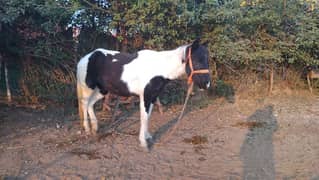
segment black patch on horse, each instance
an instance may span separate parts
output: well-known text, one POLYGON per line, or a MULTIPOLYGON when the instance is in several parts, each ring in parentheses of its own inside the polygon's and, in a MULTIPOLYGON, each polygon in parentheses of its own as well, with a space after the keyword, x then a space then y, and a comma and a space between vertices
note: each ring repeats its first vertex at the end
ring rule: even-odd
POLYGON ((130 63, 130 62, 138 57, 138 54, 136 53, 131 54, 127 53, 117 53, 119 54, 114 54, 113 57, 113 59, 119 60, 115 63, 118 63, 122 65, 124 65, 130 63))
POLYGON ((134 54, 120 53, 113 55, 107 54, 106 56, 100 51, 96 51, 89 57, 89 61, 87 67, 86 83, 89 88, 94 89, 97 87, 99 88, 101 93, 105 95, 109 92, 123 96, 128 96, 133 95, 129 91, 126 83, 120 79, 123 72, 123 66, 129 63, 133 60, 137 58, 137 53, 134 54))
POLYGON ((146 86, 144 90, 144 103, 145 109, 147 113, 149 112, 150 104, 155 102, 160 93, 163 89, 166 84, 170 81, 169 79, 165 78, 162 76, 154 76, 146 86))

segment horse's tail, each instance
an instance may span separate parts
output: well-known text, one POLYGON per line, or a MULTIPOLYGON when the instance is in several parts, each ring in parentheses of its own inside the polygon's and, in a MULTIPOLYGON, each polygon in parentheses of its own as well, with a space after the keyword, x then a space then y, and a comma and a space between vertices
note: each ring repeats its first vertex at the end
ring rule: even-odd
POLYGON ((83 94, 81 85, 79 81, 79 79, 77 79, 77 93, 78 107, 78 111, 80 119, 81 125, 83 128, 84 114, 82 101, 83 97, 83 94))

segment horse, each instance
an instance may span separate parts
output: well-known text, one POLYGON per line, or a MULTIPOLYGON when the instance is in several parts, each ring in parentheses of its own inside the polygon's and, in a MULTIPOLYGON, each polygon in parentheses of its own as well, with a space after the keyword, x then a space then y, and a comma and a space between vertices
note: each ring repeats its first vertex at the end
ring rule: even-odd
POLYGON ((77 65, 77 90, 79 114, 82 125, 86 133, 96 135, 98 128, 98 123, 94 111, 94 104, 99 100, 109 93, 127 97, 132 96, 139 96, 140 122, 139 140, 142 147, 148 148, 148 144, 152 137, 148 130, 148 125, 154 103, 166 84, 170 81, 176 79, 186 73, 188 77, 188 83, 193 83, 201 89, 209 89, 211 81, 209 69, 209 64, 208 42, 202 43, 197 39, 191 43, 177 47, 176 49, 163 51, 147 50, 141 50, 133 54, 99 48, 89 53, 80 59, 77 65), (90 119, 91 127, 89 126, 88 115, 90 119))

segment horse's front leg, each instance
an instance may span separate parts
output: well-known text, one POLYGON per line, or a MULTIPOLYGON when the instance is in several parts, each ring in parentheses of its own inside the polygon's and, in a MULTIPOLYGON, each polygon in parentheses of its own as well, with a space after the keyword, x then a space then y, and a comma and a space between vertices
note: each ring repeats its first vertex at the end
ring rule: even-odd
POLYGON ((140 95, 140 115, 141 123, 139 137, 140 142, 142 147, 148 148, 148 144, 147 141, 152 139, 152 137, 148 131, 148 127, 149 119, 151 112, 153 108, 153 103, 151 103, 151 101, 147 99, 146 98, 145 100, 143 95, 140 95))
POLYGON ((145 86, 144 91, 140 96, 140 103, 141 125, 139 138, 141 143, 141 146, 146 147, 148 147, 147 140, 151 140, 151 136, 148 131, 148 122, 153 108, 153 104, 155 103, 157 98, 162 90, 166 83, 169 82, 169 79, 166 79, 160 76, 159 76, 152 78, 149 83, 145 86))

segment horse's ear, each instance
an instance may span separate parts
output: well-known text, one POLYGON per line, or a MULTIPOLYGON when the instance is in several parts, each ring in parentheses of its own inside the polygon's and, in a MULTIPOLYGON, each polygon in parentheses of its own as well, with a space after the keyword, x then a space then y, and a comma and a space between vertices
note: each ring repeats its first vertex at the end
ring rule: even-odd
POLYGON ((192 50, 194 50, 198 48, 200 44, 200 39, 198 38, 192 43, 191 48, 192 46, 192 50))

